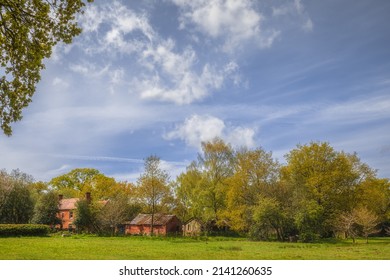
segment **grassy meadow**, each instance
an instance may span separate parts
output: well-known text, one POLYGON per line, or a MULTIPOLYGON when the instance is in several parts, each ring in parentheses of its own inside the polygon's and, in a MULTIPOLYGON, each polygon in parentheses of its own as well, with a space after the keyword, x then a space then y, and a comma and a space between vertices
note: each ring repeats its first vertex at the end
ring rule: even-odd
POLYGON ((367 245, 364 240, 358 240, 356 244, 348 240, 341 241, 329 240, 318 243, 293 243, 271 242, 256 242, 245 239, 216 237, 192 239, 194 238, 131 237, 102 237, 76 235, 69 237, 54 236, 48 237, 20 237, 0 238, 0 260, 7 260, 209 260, 213 259, 218 260, 254 260, 258 259, 269 260, 286 260, 290 259, 299 260, 390 260, 390 238, 372 238, 367 245))

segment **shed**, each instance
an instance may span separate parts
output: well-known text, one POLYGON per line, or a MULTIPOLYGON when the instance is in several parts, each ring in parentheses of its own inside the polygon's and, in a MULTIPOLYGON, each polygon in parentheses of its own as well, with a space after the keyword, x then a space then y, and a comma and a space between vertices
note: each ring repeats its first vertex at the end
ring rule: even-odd
POLYGON ((196 218, 192 218, 186 222, 182 227, 183 235, 186 236, 197 236, 201 235, 201 234, 204 229, 204 225, 202 221, 200 219, 196 218))

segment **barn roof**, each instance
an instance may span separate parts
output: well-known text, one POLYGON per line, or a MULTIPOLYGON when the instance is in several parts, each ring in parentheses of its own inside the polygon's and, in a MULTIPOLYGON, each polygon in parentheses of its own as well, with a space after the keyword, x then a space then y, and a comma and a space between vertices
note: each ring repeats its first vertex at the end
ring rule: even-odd
MULTIPOLYGON (((127 224, 134 225, 151 225, 152 221, 152 214, 138 214, 132 221, 127 224)), ((158 213, 157 213, 155 214, 154 215, 154 219, 153 224, 156 225, 165 225, 169 223, 175 216, 176 215, 170 215, 158 213)))

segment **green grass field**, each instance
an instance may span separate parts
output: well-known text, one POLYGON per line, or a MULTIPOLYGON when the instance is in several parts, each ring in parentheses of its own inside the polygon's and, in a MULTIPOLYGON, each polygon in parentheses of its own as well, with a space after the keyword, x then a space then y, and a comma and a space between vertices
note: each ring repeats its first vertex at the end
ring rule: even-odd
POLYGON ((231 259, 244 260, 262 259, 275 260, 284 260, 288 259, 301 260, 374 260, 378 259, 385 260, 390 260, 390 238, 372 238, 367 245, 363 239, 354 244, 350 241, 326 241, 319 243, 308 243, 255 242, 237 238, 222 238, 214 237, 206 239, 178 238, 124 237, 107 237, 81 236, 76 235, 69 237, 54 236, 48 237, 30 237, 0 238, 0 259, 5 260, 212 260, 227 260, 231 259))

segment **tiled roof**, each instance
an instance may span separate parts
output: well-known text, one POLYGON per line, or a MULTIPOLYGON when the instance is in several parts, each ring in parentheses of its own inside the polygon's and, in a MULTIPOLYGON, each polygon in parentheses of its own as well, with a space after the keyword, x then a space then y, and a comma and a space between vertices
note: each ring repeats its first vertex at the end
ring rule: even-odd
MULTIPOLYGON (((76 202, 77 203, 80 199, 78 198, 66 198, 68 199, 63 199, 59 200, 59 210, 73 210, 77 208, 76 202)), ((105 206, 108 202, 108 200, 100 200, 102 201, 98 201, 98 202, 101 206, 105 206)))
POLYGON ((59 210, 72 210, 77 208, 76 205, 76 204, 79 200, 79 198, 70 198, 66 199, 61 199, 59 202, 59 210))
MULTIPOLYGON (((128 224, 133 225, 151 225, 152 219, 152 214, 139 214, 128 224)), ((156 225, 165 225, 170 222, 172 218, 176 216, 174 215, 168 215, 159 213, 155 213, 157 214, 154 214, 154 220, 153 224, 156 225)))

